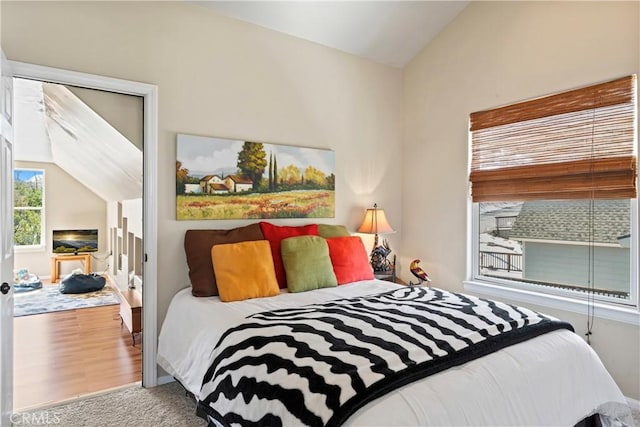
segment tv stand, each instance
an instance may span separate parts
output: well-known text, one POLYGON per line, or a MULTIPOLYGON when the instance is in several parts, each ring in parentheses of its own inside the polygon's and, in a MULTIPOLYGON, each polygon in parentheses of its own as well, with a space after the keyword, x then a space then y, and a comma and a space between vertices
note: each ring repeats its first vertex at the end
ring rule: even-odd
POLYGON ((87 253, 85 254, 63 255, 54 255, 52 258, 51 279, 51 283, 55 283, 58 281, 60 273, 60 263, 66 261, 82 261, 84 264, 84 274, 90 274, 91 270, 91 255, 87 253))

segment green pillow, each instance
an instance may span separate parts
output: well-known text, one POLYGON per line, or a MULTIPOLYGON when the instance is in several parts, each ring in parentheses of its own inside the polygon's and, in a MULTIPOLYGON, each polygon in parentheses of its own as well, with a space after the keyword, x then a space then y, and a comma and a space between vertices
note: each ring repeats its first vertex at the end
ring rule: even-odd
POLYGON ((309 235, 286 238, 281 241, 281 251, 287 282, 287 287, 290 292, 301 292, 313 290, 320 288, 331 287, 337 286, 337 280, 334 272, 329 254, 328 244, 323 237, 309 235))
POLYGON ((318 233, 320 237, 327 238, 342 237, 346 237, 351 235, 347 229, 344 225, 336 225, 322 224, 318 224, 318 233))

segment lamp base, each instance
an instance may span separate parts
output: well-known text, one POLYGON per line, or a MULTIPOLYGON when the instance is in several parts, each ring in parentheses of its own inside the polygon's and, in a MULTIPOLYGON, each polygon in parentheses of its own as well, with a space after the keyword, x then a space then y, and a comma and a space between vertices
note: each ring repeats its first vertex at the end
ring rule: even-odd
POLYGON ((372 259, 371 261, 371 265, 375 274, 376 273, 391 271, 392 269, 389 261, 385 258, 382 262, 372 259))
POLYGON ((375 246, 371 253, 370 258, 370 263, 374 272, 376 273, 381 272, 390 271, 392 268, 391 264, 387 257, 391 252, 387 241, 383 239, 383 244, 379 246, 375 246))

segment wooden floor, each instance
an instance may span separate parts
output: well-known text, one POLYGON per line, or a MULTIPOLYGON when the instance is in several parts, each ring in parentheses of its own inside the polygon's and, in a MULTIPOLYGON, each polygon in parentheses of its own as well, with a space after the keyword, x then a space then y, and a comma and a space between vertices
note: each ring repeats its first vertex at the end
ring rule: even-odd
POLYGON ((142 360, 140 337, 136 337, 136 346, 132 347, 132 339, 126 327, 121 325, 118 305, 111 305, 35 315, 14 318, 14 410, 18 410, 36 407, 140 381, 142 360))

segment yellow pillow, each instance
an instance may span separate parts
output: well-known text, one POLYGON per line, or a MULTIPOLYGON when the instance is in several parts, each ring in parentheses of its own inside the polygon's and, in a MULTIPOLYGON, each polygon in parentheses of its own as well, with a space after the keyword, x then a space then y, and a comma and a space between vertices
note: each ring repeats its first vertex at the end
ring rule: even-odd
POLYGON ((221 301, 227 302, 278 295, 280 290, 276 279, 274 266, 269 241, 264 240, 226 244, 212 245, 211 254, 215 276, 221 301))

